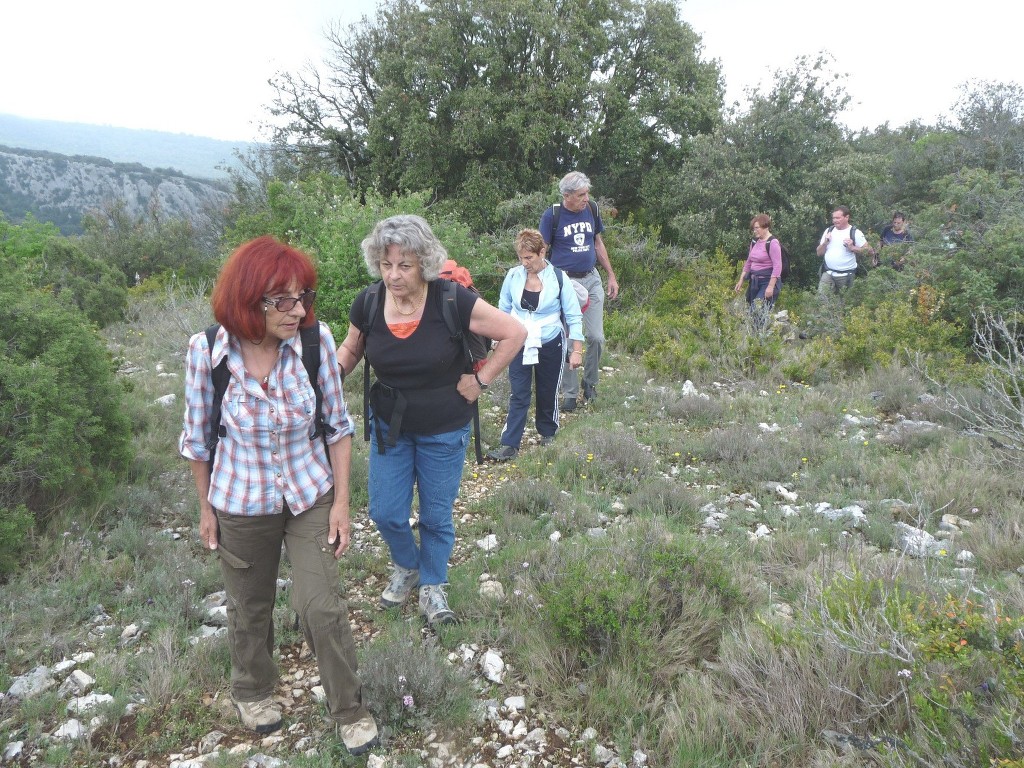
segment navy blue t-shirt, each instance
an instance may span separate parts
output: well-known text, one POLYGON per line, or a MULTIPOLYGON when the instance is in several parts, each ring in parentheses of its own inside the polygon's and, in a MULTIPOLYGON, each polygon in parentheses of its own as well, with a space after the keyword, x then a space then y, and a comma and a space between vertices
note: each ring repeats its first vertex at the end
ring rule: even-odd
MULTIPOLYGON (((603 232, 603 224, 599 212, 595 219, 589 204, 578 212, 573 212, 562 205, 558 225, 558 231, 554 233, 553 243, 549 243, 550 251, 547 258, 555 266, 567 272, 590 272, 596 265, 595 237, 603 232)), ((539 230, 546 241, 551 236, 552 210, 550 205, 541 216, 539 230)))

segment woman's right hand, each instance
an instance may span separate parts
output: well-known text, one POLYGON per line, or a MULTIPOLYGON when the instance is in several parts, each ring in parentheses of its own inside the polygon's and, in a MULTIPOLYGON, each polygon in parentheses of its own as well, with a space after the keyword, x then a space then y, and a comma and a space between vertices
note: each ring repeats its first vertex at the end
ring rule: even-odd
POLYGON ((218 526, 216 516, 212 507, 207 503, 200 506, 200 515, 199 528, 200 538, 203 545, 211 550, 216 550, 218 547, 218 526))

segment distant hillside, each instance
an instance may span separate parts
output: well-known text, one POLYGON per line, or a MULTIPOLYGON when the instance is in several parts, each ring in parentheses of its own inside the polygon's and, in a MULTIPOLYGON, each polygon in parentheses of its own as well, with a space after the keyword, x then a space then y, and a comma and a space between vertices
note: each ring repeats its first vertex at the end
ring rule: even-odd
POLYGON ((64 234, 80 234, 82 214, 117 200, 124 201, 127 211, 135 216, 144 212, 155 202, 167 216, 188 218, 198 223, 224 209, 231 199, 230 189, 225 182, 193 178, 173 169, 150 169, 139 163, 117 163, 100 157, 68 156, 52 152, 0 147, 0 211, 12 222, 20 222, 28 212, 38 219, 56 224, 64 234))
POLYGON ((235 166, 235 150, 244 152, 251 145, 245 142, 231 142, 196 136, 148 130, 137 130, 85 124, 30 119, 0 114, 0 145, 65 154, 107 158, 115 162, 139 163, 150 168, 173 168, 187 175, 203 178, 225 178, 227 174, 222 168, 235 166))

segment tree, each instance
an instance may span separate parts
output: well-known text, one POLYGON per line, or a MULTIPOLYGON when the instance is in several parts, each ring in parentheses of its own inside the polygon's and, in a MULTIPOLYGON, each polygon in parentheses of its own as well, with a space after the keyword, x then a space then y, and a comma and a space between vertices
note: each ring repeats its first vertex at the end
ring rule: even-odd
POLYGON ((1024 87, 1014 83, 985 82, 971 81, 961 85, 961 96, 954 109, 958 124, 954 129, 961 139, 959 163, 999 173, 1010 173, 1018 175, 1024 173, 1024 87))
POLYGON ((23 225, 13 226, 0 217, 0 263, 10 281, 48 292, 62 303, 80 310, 93 322, 101 327, 122 319, 128 298, 124 278, 118 270, 102 259, 92 257, 85 252, 77 239, 64 237, 53 224, 37 222, 30 217, 23 225))
POLYGON ((122 272, 129 284, 134 284, 137 276, 142 279, 172 271, 180 277, 209 277, 216 269, 215 261, 217 237, 214 232, 198 229, 187 219, 165 217, 154 202, 145 214, 134 215, 129 212, 123 199, 106 204, 103 208, 89 212, 83 219, 84 234, 80 242, 86 253, 113 266, 122 272))
POLYGON ((793 272, 806 283, 819 266, 813 256, 814 247, 833 206, 845 203, 856 209, 867 197, 880 175, 880 165, 874 157, 855 154, 837 117, 849 100, 839 76, 830 72, 827 59, 800 57, 790 70, 777 73, 774 87, 767 93, 748 91, 750 106, 746 112, 732 114, 718 131, 693 139, 690 154, 668 179, 653 177, 645 198, 661 202, 653 217, 671 222, 668 235, 688 249, 709 254, 719 247, 737 257, 746 255, 749 219, 758 212, 768 213, 774 220, 773 230, 784 239, 793 257, 793 272))
POLYGON ((308 163, 327 163, 360 190, 373 187, 384 195, 408 191, 432 191, 440 201, 458 200, 459 213, 477 230, 487 227, 495 204, 520 192, 545 188, 551 178, 576 167, 601 178, 601 193, 627 203, 636 202, 640 179, 659 164, 683 154, 688 137, 715 126, 722 97, 717 65, 697 59, 698 36, 680 19, 674 4, 665 0, 608 0, 596 3, 577 0, 429 0, 422 4, 400 0, 386 0, 375 17, 343 30, 335 26, 327 37, 333 51, 325 74, 315 70, 278 76, 273 112, 288 119, 274 139, 308 163))

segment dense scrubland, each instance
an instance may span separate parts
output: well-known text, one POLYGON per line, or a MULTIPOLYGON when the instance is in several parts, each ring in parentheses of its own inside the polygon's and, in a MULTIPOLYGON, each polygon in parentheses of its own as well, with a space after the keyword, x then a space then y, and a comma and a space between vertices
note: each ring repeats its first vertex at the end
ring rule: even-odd
MULTIPOLYGON (((336 49, 322 80, 283 74, 275 109, 292 122, 235 177, 235 201, 224 232, 111 208, 88 217, 78 238, 32 220, 0 223, 0 255, 7 278, 0 291, 0 564, 5 611, 0 618, 0 690, 21 674, 86 648, 98 653, 94 676, 114 698, 99 736, 77 742, 45 739, 67 715, 58 694, 0 698, 0 738, 25 741, 43 764, 94 765, 120 754, 159 761, 217 725, 205 698, 223 686, 227 652, 217 641, 195 648, 187 642, 203 619, 195 601, 218 587, 216 571, 193 542, 171 547, 159 532, 194 527, 195 505, 175 445, 181 405, 155 402, 179 391, 186 339, 210 321, 204 297, 223 254, 248 237, 269 232, 311 252, 321 270, 317 314, 341 333, 353 295, 368 281, 357 246, 375 221, 394 212, 422 214, 491 300, 513 258, 512 236, 555 199, 553 180, 574 167, 588 172, 608 220, 606 242, 624 292, 605 318, 611 351, 597 401, 566 424, 554 447, 525 452, 473 495, 459 538, 498 537, 497 551, 472 555, 452 569, 452 601, 464 620, 412 655, 407 617, 377 612, 378 639, 362 648, 368 695, 402 764, 418 764, 399 747, 412 732, 438 730, 470 744, 474 691, 452 678, 444 653, 466 643, 502 648, 526 691, 560 722, 594 729, 625 756, 640 748, 659 766, 1024 765, 1024 533, 1020 452, 1024 441, 1024 349, 1018 324, 1024 274, 1024 91, 1013 83, 967 83, 946 124, 886 126, 854 136, 835 120, 848 97, 825 59, 796 61, 742 110, 723 108, 717 68, 699 58, 699 40, 666 2, 617 3, 555 14, 557 30, 596 29, 579 47, 510 34, 496 3, 478 2, 464 15, 431 3, 423 10, 392 1, 378 19, 331 33, 336 49), (915 239, 902 272, 884 266, 864 271, 841 301, 817 298, 815 243, 839 203, 874 244, 895 208, 906 212, 915 239), (795 265, 772 320, 762 331, 732 292, 753 213, 768 212, 795 265), (415 716, 392 705, 393 678, 411 657, 418 666, 415 716), (97 605, 116 623, 145 626, 139 646, 92 633, 97 605), (476 589, 483 573, 505 585, 506 601, 489 602, 476 589)), ((387 573, 387 558, 367 550, 342 563, 340 579, 364 581, 387 573)), ((354 457, 353 508, 365 516, 365 447, 354 457)), ((283 756, 298 765, 325 765, 339 757, 330 743, 317 755, 283 756)), ((359 374, 346 385, 353 409, 360 416, 359 374)), ((281 642, 292 639, 282 597, 281 642)), ((483 437, 494 441, 500 428, 496 412, 483 437)), ((504 405, 498 385, 489 404, 504 405)))

